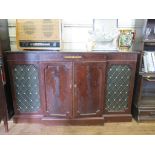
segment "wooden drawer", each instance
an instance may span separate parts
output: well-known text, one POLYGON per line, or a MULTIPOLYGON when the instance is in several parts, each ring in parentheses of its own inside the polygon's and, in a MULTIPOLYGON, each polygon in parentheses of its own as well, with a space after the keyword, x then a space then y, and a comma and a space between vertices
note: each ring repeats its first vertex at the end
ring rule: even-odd
POLYGON ((151 78, 143 77, 142 88, 142 92, 141 96, 140 107, 142 106, 143 107, 147 107, 145 108, 149 107, 148 110, 151 110, 149 109, 155 107, 155 79, 153 78, 151 78))
POLYGON ((147 111, 139 111, 138 117, 138 121, 154 121, 155 119, 155 110, 149 110, 147 111))

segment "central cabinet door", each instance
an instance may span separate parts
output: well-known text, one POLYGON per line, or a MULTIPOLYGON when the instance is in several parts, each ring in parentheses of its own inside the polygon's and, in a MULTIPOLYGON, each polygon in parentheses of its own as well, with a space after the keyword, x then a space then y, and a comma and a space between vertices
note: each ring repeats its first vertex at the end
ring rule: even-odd
POLYGON ((45 69, 45 73, 46 99, 46 109, 47 115, 55 117, 59 117, 72 118, 72 77, 72 63, 70 62, 57 62, 48 64, 47 65, 45 69))
POLYGON ((105 62, 75 62, 74 65, 74 109, 74 116, 76 117, 101 116, 102 116, 103 112, 104 95, 104 91, 103 86, 105 82, 105 62))

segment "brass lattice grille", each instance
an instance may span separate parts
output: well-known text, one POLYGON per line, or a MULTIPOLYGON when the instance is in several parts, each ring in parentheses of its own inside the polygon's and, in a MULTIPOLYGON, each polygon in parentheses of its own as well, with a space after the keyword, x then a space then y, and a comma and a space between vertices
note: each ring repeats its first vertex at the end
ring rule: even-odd
POLYGON ((15 88, 17 103, 18 110, 21 112, 38 112, 40 108, 40 104, 39 87, 38 71, 37 68, 33 65, 16 65, 13 72, 15 88))
POLYGON ((131 70, 129 66, 127 65, 112 65, 108 71, 107 87, 106 102, 106 111, 111 112, 120 112, 125 111, 128 107, 129 87, 131 74, 131 70))

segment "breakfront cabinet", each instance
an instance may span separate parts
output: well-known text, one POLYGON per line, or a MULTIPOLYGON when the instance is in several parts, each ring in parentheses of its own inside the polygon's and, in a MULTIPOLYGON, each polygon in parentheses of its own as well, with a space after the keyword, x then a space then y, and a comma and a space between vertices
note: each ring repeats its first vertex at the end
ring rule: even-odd
POLYGON ((74 53, 43 51, 27 51, 25 52, 6 52, 5 56, 8 66, 10 74, 11 86, 15 112, 14 118, 14 122, 20 122, 24 121, 31 122, 39 122, 51 124, 102 124, 109 121, 130 121, 132 117, 131 114, 131 106, 135 73, 137 58, 137 53, 124 53, 118 52, 92 53, 78 52, 74 53))

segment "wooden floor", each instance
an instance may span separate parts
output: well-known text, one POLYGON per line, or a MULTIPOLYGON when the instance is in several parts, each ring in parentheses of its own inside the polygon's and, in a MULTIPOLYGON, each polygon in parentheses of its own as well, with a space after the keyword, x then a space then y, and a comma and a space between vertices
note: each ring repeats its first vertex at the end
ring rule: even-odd
POLYGON ((145 122, 137 123, 134 119, 132 122, 118 123, 105 123, 104 126, 50 126, 38 124, 34 124, 22 123, 15 124, 11 121, 9 121, 9 132, 7 133, 4 132, 3 121, 0 125, 0 133, 1 135, 5 134, 12 135, 155 135, 155 122, 145 122))

